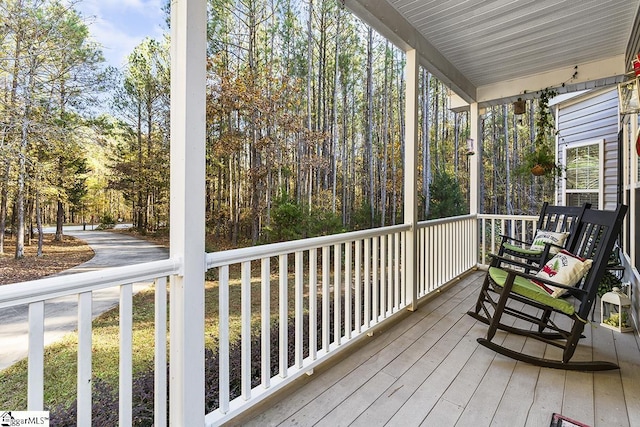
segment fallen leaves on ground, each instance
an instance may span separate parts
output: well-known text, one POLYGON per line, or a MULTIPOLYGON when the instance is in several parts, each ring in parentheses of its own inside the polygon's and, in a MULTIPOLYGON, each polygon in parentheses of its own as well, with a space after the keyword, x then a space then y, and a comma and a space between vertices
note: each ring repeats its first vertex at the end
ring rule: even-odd
POLYGON ((25 256, 20 259, 14 259, 16 239, 5 238, 4 247, 4 253, 0 255, 0 285, 8 284, 38 279, 61 272, 91 259, 94 255, 93 250, 83 241, 71 236, 65 236, 61 242, 55 242, 53 234, 44 234, 43 255, 37 258, 37 239, 33 239, 30 244, 25 243, 25 256))

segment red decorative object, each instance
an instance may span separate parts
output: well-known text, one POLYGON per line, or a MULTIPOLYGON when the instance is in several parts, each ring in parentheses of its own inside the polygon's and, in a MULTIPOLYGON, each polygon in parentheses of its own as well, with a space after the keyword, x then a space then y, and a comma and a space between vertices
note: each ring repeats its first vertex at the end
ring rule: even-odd
POLYGON ((640 156, 640 131, 639 131, 637 136, 636 145, 636 151, 639 156, 640 156))
POLYGON ((640 76, 640 52, 633 61, 633 66, 635 74, 635 76, 640 76))

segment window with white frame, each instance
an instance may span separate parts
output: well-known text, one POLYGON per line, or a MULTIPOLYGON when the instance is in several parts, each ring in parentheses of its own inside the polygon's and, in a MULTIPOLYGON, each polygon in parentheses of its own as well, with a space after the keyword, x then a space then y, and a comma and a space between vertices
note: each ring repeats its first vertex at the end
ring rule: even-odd
POLYGON ((570 206, 579 206, 586 202, 590 202, 593 208, 598 208, 600 204, 603 180, 602 180, 604 140, 600 140, 581 143, 576 143, 565 146, 564 151, 564 155, 566 171, 566 180, 564 180, 564 197, 565 205, 570 206))

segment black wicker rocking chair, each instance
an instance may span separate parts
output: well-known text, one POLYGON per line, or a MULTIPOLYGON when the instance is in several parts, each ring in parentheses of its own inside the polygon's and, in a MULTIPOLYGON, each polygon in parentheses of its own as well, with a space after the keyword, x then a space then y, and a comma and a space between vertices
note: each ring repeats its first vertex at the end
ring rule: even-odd
MULTIPOLYGON (((616 364, 604 361, 571 361, 595 300, 599 284, 606 270, 609 257, 620 230, 628 206, 620 205, 613 211, 586 209, 576 226, 575 237, 566 250, 592 264, 589 270, 575 286, 566 286, 545 278, 504 267, 503 258, 495 256, 487 273, 475 307, 467 314, 489 325, 486 338, 476 339, 480 344, 508 357, 539 366, 570 370, 593 371, 619 369, 616 364), (493 341, 498 329, 541 341, 562 350, 561 360, 542 358, 507 348, 493 341), (555 297, 548 292, 550 288, 566 293, 568 297, 555 297), (513 323, 514 317, 520 323, 513 323)), ((549 264, 568 256, 563 251, 547 263, 543 271, 547 272, 549 264)), ((512 266, 513 260, 507 260, 512 266)))

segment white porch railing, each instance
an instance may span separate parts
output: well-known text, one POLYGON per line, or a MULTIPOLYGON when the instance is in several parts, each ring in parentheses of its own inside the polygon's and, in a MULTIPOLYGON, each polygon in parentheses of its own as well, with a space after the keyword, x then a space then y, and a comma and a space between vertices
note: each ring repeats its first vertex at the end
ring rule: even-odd
POLYGON ((478 242, 477 221, 475 215, 461 216, 421 222, 418 226, 418 242, 417 246, 418 254, 418 297, 423 297, 441 286, 457 277, 462 273, 476 266, 478 261, 478 242))
MULTIPOLYGON (((219 407, 206 415, 206 425, 219 425, 263 399, 370 332, 374 327, 408 306, 408 285, 405 278, 405 232, 410 230, 409 226, 402 225, 222 252, 207 255, 207 267, 218 271, 220 300, 219 363, 220 382, 218 386, 219 407), (229 332, 229 288, 234 280, 241 288, 241 339, 239 388, 234 395, 228 385, 239 381, 228 378, 230 361, 229 332), (260 330, 260 360, 252 360, 251 330, 260 330), (277 310, 271 310, 269 299, 272 285, 278 288, 277 310), (277 349, 271 349, 270 335, 275 321, 278 332, 277 349), (251 295, 251 283, 254 275, 261 285, 259 295, 251 295), (258 317, 251 310, 251 301, 261 309, 258 317), (271 266, 271 257, 277 257, 277 269, 271 266), (252 314, 260 319, 252 325, 252 314), (252 274, 252 268, 259 265, 259 270, 252 274), (229 276, 232 269, 236 271, 235 277, 229 276), (288 293, 294 294, 291 303, 288 293), (295 338, 289 343, 290 334, 295 338)), ((422 297, 475 266, 477 257, 476 239, 469 237, 477 235, 475 215, 423 222, 418 225, 418 297, 422 297)))
POLYGON ((489 261, 489 254, 498 252, 501 239, 501 234, 515 237, 523 241, 531 241, 535 234, 538 216, 511 215, 478 214, 479 244, 479 255, 478 264, 481 266, 487 266, 489 261))
MULTIPOLYGON (((167 391, 166 368, 167 328, 166 310, 167 304, 166 277, 178 272, 178 263, 169 259, 142 264, 47 278, 39 280, 0 286, 0 310, 28 305, 28 410, 37 411, 44 410, 44 354, 45 332, 45 302, 55 303, 58 298, 77 296, 78 361, 77 376, 77 426, 91 426, 92 414, 92 306, 94 292, 112 288, 119 288, 120 343, 119 354, 119 425, 132 425, 132 330, 133 326, 132 301, 133 296, 132 285, 139 282, 155 282, 155 399, 154 406, 156 426, 166 425, 166 401, 167 391)), ((26 408, 5 408, 9 410, 23 410, 26 408)))
MULTIPOLYGON (((231 419, 358 340, 411 304, 409 286, 416 286, 418 298, 430 293, 476 265, 478 256, 477 231, 478 222, 475 215, 418 223, 416 283, 407 283, 405 272, 405 237, 411 227, 402 225, 206 254, 206 268, 217 277, 219 315, 218 356, 219 364, 218 406, 205 416, 206 425, 217 425, 231 419), (239 292, 239 312, 234 311, 230 295, 239 292), (239 317, 239 331, 235 334, 229 319, 239 317), (239 360, 234 359, 235 336, 239 336, 239 360), (261 336, 252 354, 252 332, 261 336), (273 332, 278 340, 269 340, 273 332)), ((90 425, 92 413, 92 299, 94 291, 114 287, 119 291, 120 328, 119 385, 120 425, 130 425, 132 417, 132 329, 132 282, 156 281, 155 320, 155 425, 166 425, 167 400, 166 278, 179 273, 180 263, 171 259, 142 264, 58 277, 0 287, 0 310, 26 304, 29 308, 29 359, 28 410, 43 410, 45 302, 64 296, 78 296, 78 425, 90 425)))

